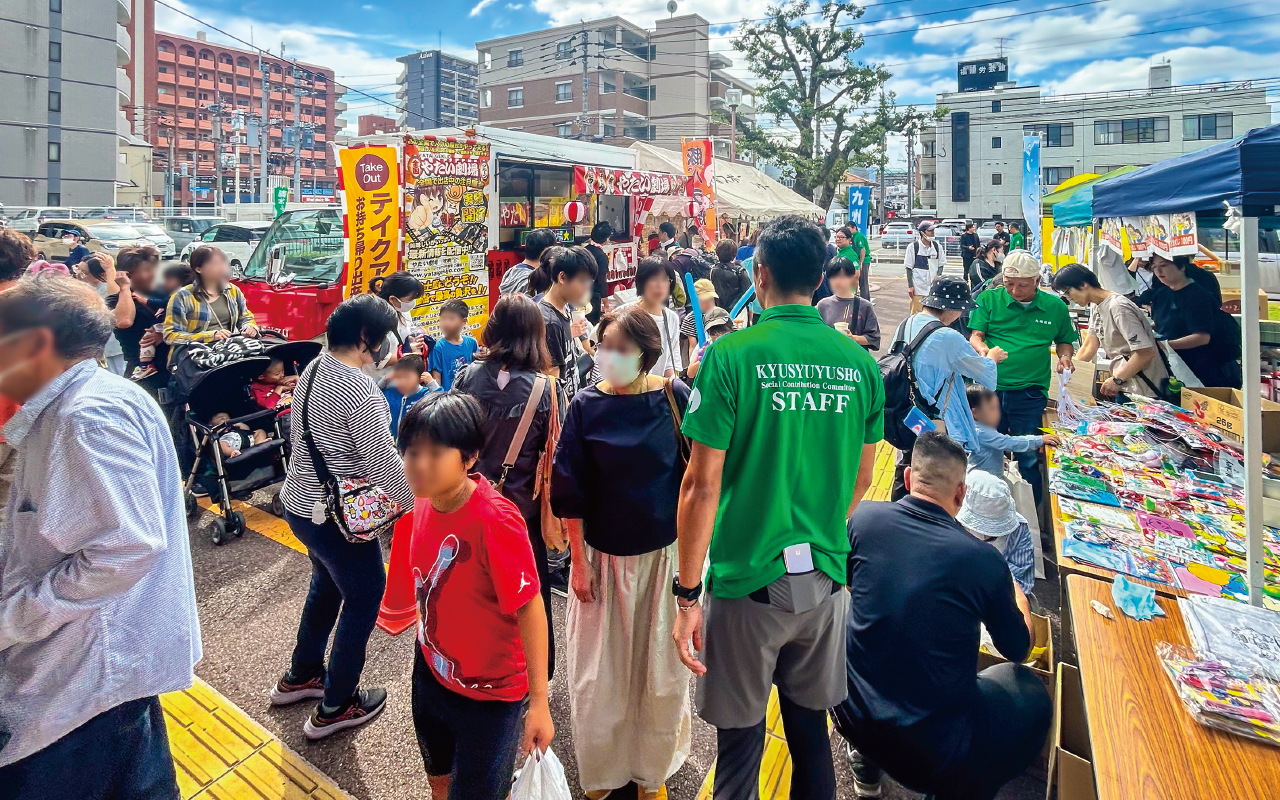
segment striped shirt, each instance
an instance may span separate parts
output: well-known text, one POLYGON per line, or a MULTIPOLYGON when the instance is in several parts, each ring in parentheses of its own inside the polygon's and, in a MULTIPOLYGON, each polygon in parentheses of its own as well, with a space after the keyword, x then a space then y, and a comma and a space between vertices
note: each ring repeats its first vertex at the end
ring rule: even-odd
POLYGON ((1017 529, 1002 540, 998 538, 992 542, 1003 555, 1015 583, 1027 594, 1031 593, 1035 586, 1034 549, 1028 522, 1019 515, 1020 524, 1017 529))
POLYGON ((314 505, 325 498, 314 468, 309 450, 301 436, 302 407, 305 403, 313 439, 329 471, 336 477, 364 477, 383 489, 405 509, 412 508, 414 498, 407 483, 402 462, 390 432, 391 416, 387 401, 372 379, 325 353, 304 370, 296 388, 293 401, 292 456, 280 495, 285 508, 295 515, 310 519, 314 505), (314 385, 310 385, 310 375, 316 373, 314 385))

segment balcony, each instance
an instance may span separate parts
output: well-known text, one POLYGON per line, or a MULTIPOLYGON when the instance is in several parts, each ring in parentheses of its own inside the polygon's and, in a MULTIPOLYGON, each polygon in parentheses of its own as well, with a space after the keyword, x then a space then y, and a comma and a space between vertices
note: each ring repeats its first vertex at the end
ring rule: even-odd
MULTIPOLYGON (((335 120, 335 126, 338 130, 342 130, 346 128, 347 123, 345 119, 339 118, 335 120)), ((407 116, 402 113, 397 120, 397 125, 401 126, 405 124, 404 120, 407 116)))
POLYGON ((116 0, 117 5, 116 9, 117 17, 117 23, 121 25, 127 25, 131 19, 131 9, 129 0, 116 0))
POLYGON ((206 79, 198 79, 197 84, 198 88, 212 91, 216 89, 216 85, 214 81, 206 79))
POLYGON ((161 51, 157 53, 157 60, 162 63, 175 64, 176 62, 176 54, 171 51, 161 51))
POLYGON ((284 101, 284 93, 280 91, 272 91, 270 94, 270 99, 276 101, 284 101))
POLYGON ((247 77, 252 76, 253 71, 250 66, 236 66, 234 69, 234 74, 238 76, 247 77))
POLYGON ((169 71, 157 73, 157 83, 172 84, 176 83, 177 74, 170 69, 169 71))
POLYGON ((170 140, 168 136, 159 135, 155 139, 155 147, 161 149, 167 149, 169 146, 170 140))
POLYGON ((195 57, 191 56, 179 55, 177 58, 177 62, 180 66, 191 67, 196 67, 196 61, 195 57))
POLYGON ((127 105, 131 96, 131 87, 129 78, 125 70, 118 67, 116 70, 116 83, 119 100, 120 105, 127 105))
POLYGON ((200 141, 198 144, 198 149, 201 151, 210 152, 214 151, 215 147, 213 142, 209 141, 200 141))
POLYGON ((184 115, 178 115, 177 120, 178 126, 182 128, 188 128, 195 129, 197 120, 189 118, 184 115))
POLYGON ((334 109, 335 113, 341 114, 347 110, 348 106, 346 102, 340 100, 334 102, 334 109))
POLYGON ((202 132, 211 133, 212 131, 212 124, 211 120, 203 119, 199 119, 197 122, 197 129, 202 132))
POLYGON ((183 75, 177 76, 177 82, 179 86, 187 88, 196 88, 196 79, 183 75))
POLYGON ((177 98, 171 91, 166 93, 158 94, 158 102, 160 105, 175 106, 177 98))
POLYGON ((121 138, 128 139, 131 135, 132 128, 131 124, 125 115, 124 111, 119 111, 116 118, 117 128, 117 133, 121 138))
POLYGON ((131 38, 128 32, 123 26, 118 24, 116 30, 116 56, 117 66, 125 66, 130 62, 131 56, 131 38))
POLYGON ((320 143, 327 141, 326 134, 319 132, 315 132, 314 137, 316 142, 320 143))
POLYGON ((178 99, 177 105, 182 108, 195 109, 197 104, 195 98, 183 97, 179 97, 178 99))

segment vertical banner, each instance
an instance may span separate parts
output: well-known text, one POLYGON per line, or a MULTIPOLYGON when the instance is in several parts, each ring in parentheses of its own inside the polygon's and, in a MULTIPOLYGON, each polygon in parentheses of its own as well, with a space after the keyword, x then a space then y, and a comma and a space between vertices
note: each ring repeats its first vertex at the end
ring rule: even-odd
POLYGON ((405 269, 423 282, 425 292, 413 315, 433 337, 439 335, 438 321, 440 305, 448 299, 462 298, 471 308, 466 332, 478 338, 489 314, 489 271, 486 254, 489 249, 489 191, 492 168, 490 144, 468 139, 405 136, 404 157, 405 269))
POLYGON ((1040 140, 1039 135, 1023 135, 1022 209, 1024 218, 1025 236, 1030 239, 1029 249, 1038 261, 1042 261, 1042 246, 1040 233, 1041 195, 1040 140))
POLYGON ((398 194, 400 182, 396 147, 389 146, 356 146, 338 149, 339 173, 339 188, 342 193, 346 252, 346 296, 368 292, 369 281, 395 272, 399 265, 401 230, 398 194))
POLYGON ((711 139, 682 139, 681 149, 684 170, 687 178, 686 192, 690 200, 690 214, 705 242, 712 243, 718 239, 718 231, 714 206, 715 200, 713 154, 711 139))
POLYGON ((855 187, 851 186, 848 190, 848 210, 849 222, 857 226, 857 230, 867 235, 869 220, 869 211, 871 199, 871 187, 855 187))

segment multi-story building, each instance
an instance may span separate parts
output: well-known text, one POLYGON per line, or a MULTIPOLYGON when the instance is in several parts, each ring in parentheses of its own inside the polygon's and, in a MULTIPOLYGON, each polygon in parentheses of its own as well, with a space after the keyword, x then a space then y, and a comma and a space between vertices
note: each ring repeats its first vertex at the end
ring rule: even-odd
POLYGON ((477 63, 446 54, 439 50, 413 52, 397 59, 403 66, 398 78, 399 88, 396 96, 403 109, 397 121, 399 126, 417 130, 445 127, 468 128, 478 123, 477 63))
POLYGON ((395 132, 399 127, 396 120, 386 117, 375 115, 360 115, 357 119, 358 136, 365 136, 395 132))
POLYGON ((1146 89, 1045 96, 1038 86, 1018 86, 1014 81, 1001 81, 988 90, 937 94, 937 106, 948 108, 948 117, 920 136, 917 208, 934 209, 939 217, 1022 219, 1022 147, 1024 134, 1040 135, 1041 191, 1046 194, 1065 180, 1083 173, 1102 173, 1124 165, 1144 166, 1205 147, 1272 122, 1265 88, 1243 83, 1221 83, 1174 87, 1171 64, 1152 65, 1146 89))
POLYGON ((336 168, 328 143, 346 123, 336 116, 347 109, 339 98, 346 90, 335 83, 333 69, 210 42, 202 31, 193 38, 153 30, 153 26, 142 31, 150 40, 148 55, 131 76, 134 100, 130 116, 136 130, 154 145, 153 168, 164 176, 155 188, 155 203, 186 207, 214 205, 217 201, 269 202, 270 186, 291 183, 294 177, 294 149, 288 128, 295 126, 302 131, 298 174, 302 201, 332 201, 336 186, 336 168), (260 191, 261 147, 248 138, 260 128, 266 104, 266 196, 260 191))
POLYGON ((733 62, 723 54, 709 52, 708 22, 696 14, 657 20, 653 30, 646 30, 622 18, 613 17, 478 42, 480 119, 485 125, 624 145, 636 140, 649 141, 663 147, 678 149, 682 138, 714 138, 718 157, 728 158, 730 134, 726 96, 731 89, 744 93, 736 108, 739 118, 754 121, 754 110, 748 101, 752 87, 727 73, 733 62))
POLYGON ((130 87, 123 68, 130 62, 132 48, 127 26, 131 17, 131 0, 28 0, 5 4, 0 19, 0 94, 4 108, 0 118, 0 202, 7 206, 84 206, 113 204, 119 172, 120 143, 129 130, 120 108, 129 101, 130 87))

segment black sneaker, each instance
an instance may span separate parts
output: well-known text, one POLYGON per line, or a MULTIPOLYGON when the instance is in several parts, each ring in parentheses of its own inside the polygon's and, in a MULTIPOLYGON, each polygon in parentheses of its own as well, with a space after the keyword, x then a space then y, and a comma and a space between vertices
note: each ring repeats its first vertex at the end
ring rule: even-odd
POLYGON ((857 798, 878 798, 882 796, 882 789, 881 785, 882 769, 863 756, 851 746, 846 743, 846 759, 854 778, 855 790, 857 798))
POLYGON ((307 699, 319 699, 324 697, 324 677, 323 673, 318 676, 303 680, 294 677, 291 671, 284 674, 270 692, 270 700, 273 705, 280 706, 292 704, 307 699))
POLYGON ((569 564, 552 568, 549 572, 549 580, 551 592, 563 598, 567 598, 569 586, 569 564))
POLYGON ((319 705, 303 726, 305 736, 311 741, 319 740, 339 731, 360 726, 369 722, 385 708, 387 690, 380 688, 358 690, 350 700, 331 714, 323 714, 319 705))

